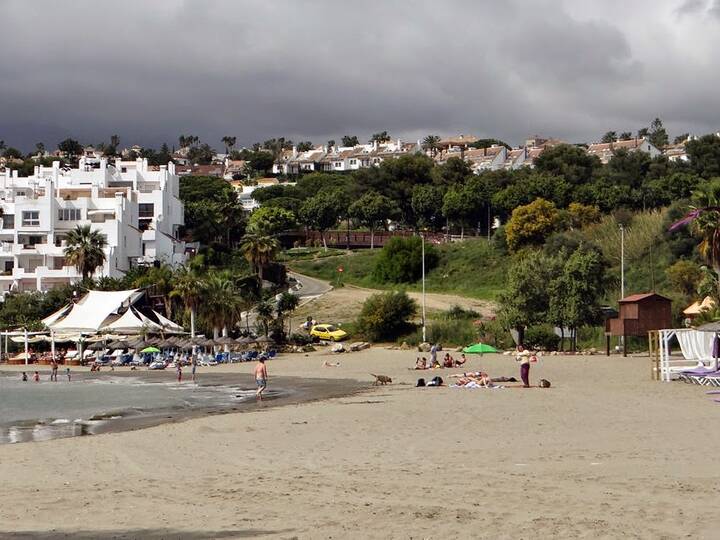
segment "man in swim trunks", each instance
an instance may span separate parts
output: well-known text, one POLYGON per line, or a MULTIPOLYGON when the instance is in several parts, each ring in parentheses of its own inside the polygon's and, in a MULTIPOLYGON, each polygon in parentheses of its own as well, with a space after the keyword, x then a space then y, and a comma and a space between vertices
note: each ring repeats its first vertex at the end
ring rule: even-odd
POLYGON ((257 363, 254 371, 257 388, 256 395, 256 399, 262 400, 262 394, 265 389, 267 385, 267 380, 268 376, 267 372, 267 368, 265 364, 265 358, 261 355, 258 359, 258 363, 257 363))

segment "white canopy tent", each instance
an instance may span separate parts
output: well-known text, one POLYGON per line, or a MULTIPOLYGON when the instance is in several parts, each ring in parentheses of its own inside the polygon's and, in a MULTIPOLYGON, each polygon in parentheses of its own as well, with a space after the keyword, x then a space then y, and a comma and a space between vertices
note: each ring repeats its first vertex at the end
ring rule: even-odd
POLYGON ((123 291, 90 291, 74 305, 66 316, 46 325, 51 331, 69 333, 73 332, 88 333, 94 333, 100 330, 108 317, 117 312, 125 305, 130 306, 144 293, 135 289, 123 291))
POLYGON ((158 332, 164 329, 152 321, 130 306, 124 314, 108 325, 102 327, 102 331, 126 334, 135 334, 150 331, 158 332))
POLYGON ((700 364, 718 370, 717 359, 713 357, 713 341, 715 336, 715 332, 705 332, 690 328, 682 329, 667 329, 659 330, 659 341, 661 381, 670 381, 683 371, 697 368, 700 364), (683 357, 682 359, 675 359, 671 357, 669 344, 673 337, 677 338, 683 357))
POLYGON ((133 306, 145 293, 145 290, 133 289, 122 291, 90 291, 76 303, 67 305, 41 320, 49 330, 49 337, 43 337, 37 334, 47 334, 47 332, 28 332, 24 329, 16 332, 1 332, 6 338, 6 353, 8 337, 16 342, 24 342, 27 362, 28 343, 46 340, 50 341, 53 356, 55 356, 55 342, 65 340, 78 342, 81 356, 85 336, 99 333, 126 334, 136 334, 150 332, 183 333, 183 327, 154 311, 152 312, 159 322, 151 320, 133 306))
POLYGON ((165 331, 172 333, 184 333, 184 328, 178 324, 170 320, 159 313, 153 309, 153 313, 160 323, 165 331))

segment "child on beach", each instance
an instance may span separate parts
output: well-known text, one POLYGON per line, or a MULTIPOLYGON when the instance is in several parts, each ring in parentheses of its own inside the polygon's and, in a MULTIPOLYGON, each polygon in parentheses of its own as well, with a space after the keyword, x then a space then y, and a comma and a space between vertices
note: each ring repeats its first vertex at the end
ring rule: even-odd
POLYGON ((33 377, 34 382, 39 382, 40 380, 39 372, 37 371, 35 371, 33 377))
POLYGON ((191 373, 192 383, 196 382, 197 359, 195 355, 194 356, 192 357, 191 366, 191 373))
POLYGON ((22 376, 21 379, 23 382, 27 382, 28 381, 28 377, 26 372, 22 372, 22 376))
POLYGON ((176 366, 177 380, 178 382, 182 382, 182 367, 180 363, 178 362, 176 366))
POLYGON ((72 381, 71 380, 71 374, 69 366, 67 369, 66 367, 66 374, 68 382, 72 381))

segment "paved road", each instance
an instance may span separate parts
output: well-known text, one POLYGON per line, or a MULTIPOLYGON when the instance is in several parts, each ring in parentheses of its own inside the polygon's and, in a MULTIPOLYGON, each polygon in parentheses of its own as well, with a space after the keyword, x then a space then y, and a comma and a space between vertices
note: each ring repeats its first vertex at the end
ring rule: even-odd
POLYGON ((298 281, 302 286, 297 290, 293 290, 292 293, 297 295, 302 299, 310 298, 320 296, 330 291, 332 288, 328 282, 307 276, 290 272, 288 276, 298 281))
MULTIPOLYGON (((332 290, 332 288, 328 282, 300 274, 289 272, 288 276, 291 280, 289 292, 299 297, 301 305, 332 290), (292 279, 296 280, 293 283, 292 279)), ((254 309, 247 314, 249 318, 249 327, 254 330, 256 325, 256 314, 254 309)), ((245 327, 247 324, 245 314, 241 318, 240 326, 245 327)))

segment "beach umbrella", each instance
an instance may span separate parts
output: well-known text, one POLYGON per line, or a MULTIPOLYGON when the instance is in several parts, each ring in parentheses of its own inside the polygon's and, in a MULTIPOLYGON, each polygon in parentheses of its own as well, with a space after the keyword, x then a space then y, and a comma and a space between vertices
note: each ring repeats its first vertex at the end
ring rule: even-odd
POLYGON ((159 348, 152 346, 148 346, 150 347, 146 347, 139 352, 143 353, 157 353, 161 352, 159 348))
POLYGON ((218 345, 236 345, 236 341, 228 336, 222 336, 213 341, 215 342, 214 343, 218 345))
POLYGON ((472 354, 495 353, 499 352, 495 348, 489 345, 481 343, 477 343, 469 346, 463 349, 464 353, 472 354))
POLYGON ((175 342, 170 340, 170 339, 160 341, 157 345, 158 347, 163 348, 167 348, 174 347, 176 346, 175 342))
POLYGON ((131 346, 129 342, 124 340, 116 340, 118 341, 113 341, 108 344, 108 348, 115 349, 124 349, 131 348, 131 346))
POLYGON ((241 344, 248 345, 256 342, 256 340, 250 336, 244 336, 239 338, 235 341, 239 344, 241 344))
POLYGON ((100 351, 105 349, 106 345, 102 342, 92 342, 87 348, 90 350, 100 351))

